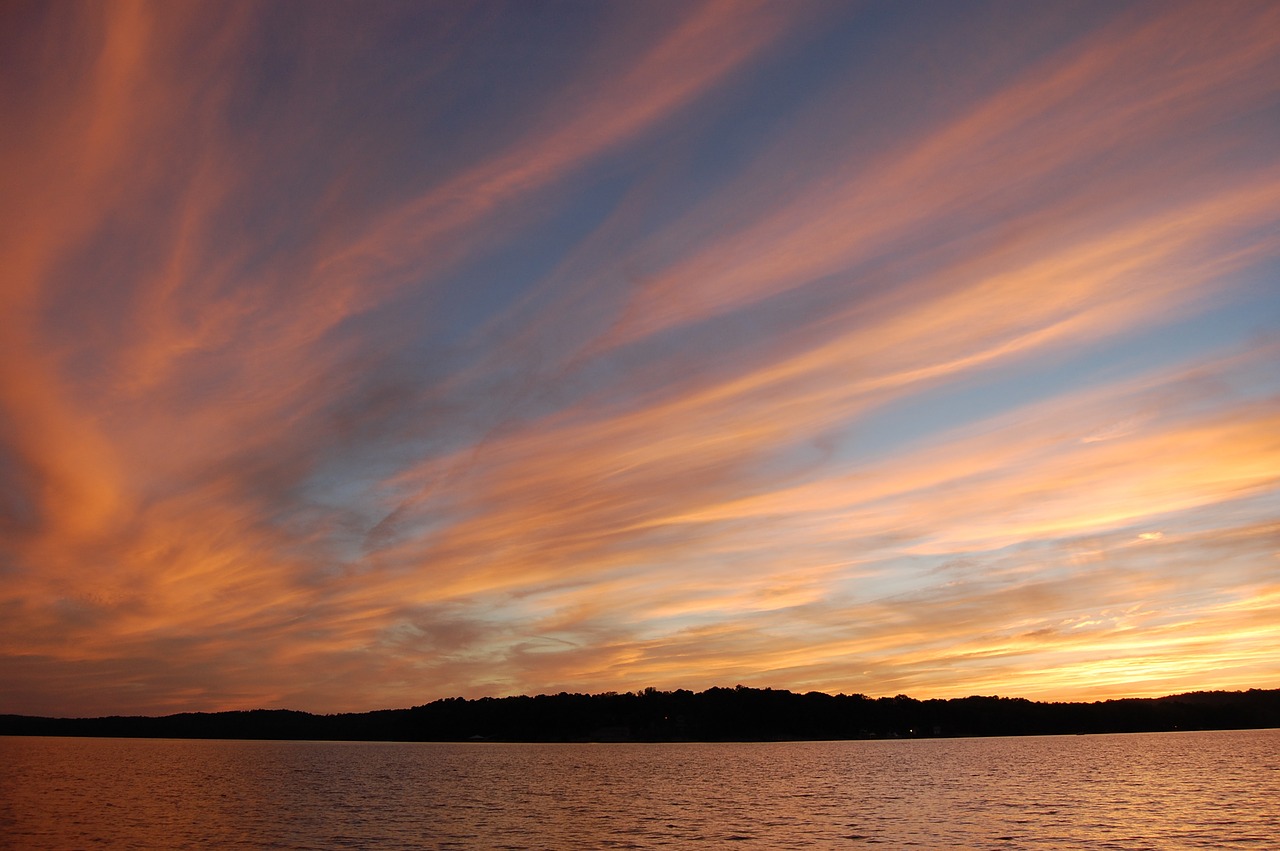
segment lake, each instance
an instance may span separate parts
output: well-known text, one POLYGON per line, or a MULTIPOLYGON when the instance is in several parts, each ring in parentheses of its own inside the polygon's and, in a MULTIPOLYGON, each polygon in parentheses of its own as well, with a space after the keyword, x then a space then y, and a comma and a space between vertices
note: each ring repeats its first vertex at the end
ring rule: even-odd
POLYGON ((17 849, 150 848, 457 848, 461 849, 918 847, 991 849, 1056 848, 1107 849, 1280 848, 1280 730, 967 739, 721 744, 465 744, 42 738, 0 737, 0 847, 17 849))

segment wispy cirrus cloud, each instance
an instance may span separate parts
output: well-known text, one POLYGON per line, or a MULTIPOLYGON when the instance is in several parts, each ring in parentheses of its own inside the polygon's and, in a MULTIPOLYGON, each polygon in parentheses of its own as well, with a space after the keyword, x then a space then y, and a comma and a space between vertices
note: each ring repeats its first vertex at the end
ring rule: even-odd
POLYGON ((285 705, 322 711, 415 703, 442 695, 752 684, 922 695, 983 691, 1060 697, 1267 684, 1274 676, 1276 423, 1273 277, 1280 189, 1269 110, 1280 78, 1280 20, 1266 5, 1093 10, 1078 20, 1031 8, 996 26, 984 9, 925 24, 890 9, 738 2, 551 8, 187 6, 127 1, 107 7, 13 7, 2 96, 23 119, 0 143, 0 258, 0 666, 9 710, 69 714, 285 705), (902 44, 937 64, 896 65, 902 44))
MULTIPOLYGON (((1239 140, 1230 137, 1202 139, 1181 132, 1188 122, 1222 122, 1252 111, 1259 98, 1274 97, 1277 23, 1272 9, 1236 7, 1228 25, 1207 25, 1198 10, 1185 6, 1161 16, 1130 15, 1032 65, 1022 75, 930 128, 919 139, 867 159, 840 149, 795 192, 786 181, 792 151, 781 145, 765 174, 749 173, 750 182, 708 202, 711 225, 695 220, 682 226, 712 232, 671 266, 646 277, 609 341, 615 345, 655 331, 733 310, 889 256, 902 263, 904 253, 928 251, 920 231, 940 237, 935 244, 986 235, 998 241, 1027 239, 1028 232, 1057 237, 1127 225, 1126 217, 1156 214, 1191 191, 1217 187, 1216 173, 1242 185, 1252 184, 1252 170, 1229 176, 1237 165, 1222 161, 1239 155, 1239 140), (1193 169, 1170 181, 1169 163, 1148 155, 1154 143, 1165 157, 1172 136, 1193 169), (755 217, 729 214, 763 194, 771 203, 754 205, 755 217), (737 229, 715 227, 725 219, 743 220, 737 229), (1177 50, 1179 62, 1164 59, 1177 50)), ((814 124, 831 120, 826 113, 811 117, 814 124)))

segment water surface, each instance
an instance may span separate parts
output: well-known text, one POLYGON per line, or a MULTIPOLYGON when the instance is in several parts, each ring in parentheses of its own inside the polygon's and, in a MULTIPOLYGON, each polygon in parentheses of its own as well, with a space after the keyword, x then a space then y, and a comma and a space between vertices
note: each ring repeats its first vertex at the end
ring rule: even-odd
POLYGON ((460 849, 913 847, 990 849, 1057 848, 1107 849, 1280 848, 1280 730, 1263 731, 969 739, 743 744, 491 744, 279 742, 0 737, 0 847, 22 849, 115 848, 456 848, 460 849))

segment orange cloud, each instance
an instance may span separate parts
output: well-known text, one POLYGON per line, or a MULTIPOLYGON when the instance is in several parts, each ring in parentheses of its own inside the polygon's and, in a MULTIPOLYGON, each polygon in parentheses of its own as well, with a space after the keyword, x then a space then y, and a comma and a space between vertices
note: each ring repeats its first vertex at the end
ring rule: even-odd
MULTIPOLYGON (((647 277, 605 345, 624 344, 660 330, 734 310, 871 261, 909 235, 958 216, 982 216, 992 204, 1023 211, 1031 227, 1047 220, 1058 234, 1073 230, 1062 219, 1095 212, 1101 202, 1113 207, 1141 185, 1143 200, 1157 196, 1178 202, 1177 188, 1207 184, 1181 174, 1175 182, 1155 164, 1128 160, 1103 182, 1098 172, 1062 192, 1061 202, 1044 209, 1043 194, 1069 170, 1095 169, 1100 156, 1131 157, 1190 123, 1223 121, 1249 109, 1273 90, 1280 45, 1280 22, 1273 9, 1238 5, 1207 28, 1201 10, 1186 6, 1156 17, 1134 15, 1031 69, 1028 74, 907 148, 871 162, 836 163, 812 185, 797 192, 776 188, 780 202, 758 206, 759 186, 743 186, 716 203, 761 209, 755 219, 732 231, 716 233, 683 259, 647 277), (1171 52, 1180 55, 1177 64, 1163 61, 1171 52)), ((717 207, 705 215, 731 220, 742 214, 717 207)), ((697 229, 697 221, 680 223, 680 229, 697 229)), ((1001 230, 1014 229, 1001 218, 1001 230)))
POLYGON ((1210 685, 1264 685, 1275 678, 1275 497, 1280 460, 1271 345, 1260 339, 1167 346, 1144 373, 1011 399, 952 424, 945 392, 1039 370, 1238 300, 1267 315, 1271 297, 1250 284, 1277 255, 1280 174, 1250 129, 1276 94, 1280 22, 1270 6, 1128 12, 976 83, 946 108, 866 136, 865 117, 835 110, 864 85, 902 94, 908 83, 851 76, 844 54, 793 65, 853 12, 748 2, 592 10, 578 35, 526 54, 530 103, 458 103, 451 89, 476 43, 505 49, 500 19, 401 7, 322 20, 309 10, 126 3, 48 8, 31 15, 3 95, 22 113, 0 154, 0 673, 12 711, 83 713, 288 705, 324 711, 414 703, 445 694, 750 684, 930 696, 973 690, 1049 696, 1114 695, 1210 685), (826 62, 825 84, 764 131, 743 117, 772 84, 797 87, 826 62), (866 451, 861 437, 909 405, 938 405, 926 427, 866 451), (703 173, 700 150, 735 152, 703 173), (1238 353, 1206 360, 1211 343, 1238 353))

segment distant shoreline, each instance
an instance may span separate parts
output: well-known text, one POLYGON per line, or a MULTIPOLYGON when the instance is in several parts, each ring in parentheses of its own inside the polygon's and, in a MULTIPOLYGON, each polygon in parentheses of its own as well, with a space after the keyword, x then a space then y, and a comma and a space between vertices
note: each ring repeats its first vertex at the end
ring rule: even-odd
POLYGON ((290 710, 257 710, 146 716, 79 718, 0 715, 0 735, 145 738, 394 741, 611 742, 807 741, 1259 729, 1280 727, 1280 689, 1194 692, 1155 698, 1132 698, 1085 703, 1043 702, 991 696, 922 700, 904 696, 875 698, 740 687, 700 691, 647 689, 636 693, 567 694, 474 699, 449 698, 406 709, 322 715, 290 710))

